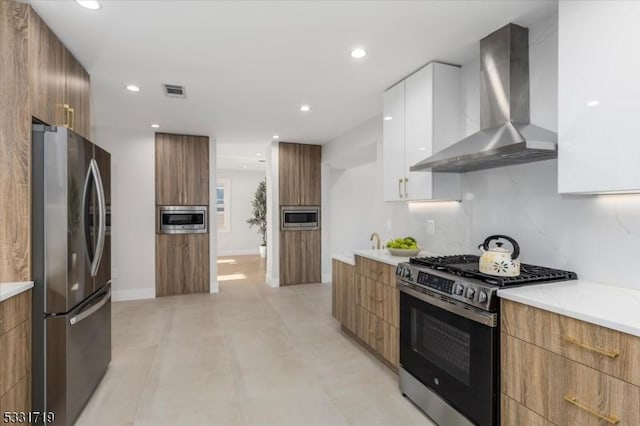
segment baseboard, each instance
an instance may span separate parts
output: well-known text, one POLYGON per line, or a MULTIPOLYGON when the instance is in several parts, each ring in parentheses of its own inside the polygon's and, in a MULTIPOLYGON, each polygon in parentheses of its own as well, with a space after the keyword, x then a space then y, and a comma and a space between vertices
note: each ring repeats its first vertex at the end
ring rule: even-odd
POLYGON ((327 274, 322 274, 322 283, 331 283, 332 281, 332 274, 330 273, 325 273, 327 274))
POLYGON ((219 288, 219 283, 216 281, 210 283, 210 294, 219 293, 220 289, 219 288))
POLYGON ((238 249, 222 250, 218 250, 217 255, 220 256, 230 256, 251 255, 259 255, 259 249, 255 248, 257 249, 238 249))
POLYGON ((271 277, 267 275, 265 278, 266 282, 269 286, 273 288, 277 288, 280 287, 279 280, 279 278, 277 278, 271 277))
POLYGON ((146 288, 144 289, 126 290, 122 290, 112 291, 112 301, 127 301, 132 300, 155 299, 155 288, 146 288))

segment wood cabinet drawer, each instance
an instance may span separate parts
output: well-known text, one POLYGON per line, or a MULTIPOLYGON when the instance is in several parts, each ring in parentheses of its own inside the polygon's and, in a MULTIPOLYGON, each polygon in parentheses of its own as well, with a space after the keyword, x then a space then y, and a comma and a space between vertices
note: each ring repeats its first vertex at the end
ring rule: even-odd
POLYGON ((0 395, 0 413, 9 412, 28 412, 31 408, 31 388, 30 379, 27 377, 23 377, 15 386, 7 391, 4 395, 0 395))
POLYGON ((356 256, 356 273, 378 281, 388 286, 396 287, 396 277, 395 273, 396 267, 388 264, 370 259, 360 256, 356 256))
POLYGON ((502 331, 513 336, 541 347, 634 384, 640 386, 640 338, 603 327, 553 313, 515 302, 502 300, 502 331))
POLYGON ((502 391, 509 397, 554 423, 560 425, 579 425, 583 426, 612 424, 625 425, 640 425, 640 388, 569 359, 506 334, 502 332, 502 391))
POLYGON ((29 352, 30 342, 30 322, 25 321, 12 329, 8 332, 0 336, 0 395, 4 395, 9 389, 13 387, 22 379, 27 377, 30 366, 30 356, 29 352))
POLYGON ((532 411, 516 401, 508 397, 504 394, 501 395, 501 426, 552 426, 553 424, 543 417, 532 411))
POLYGON ((17 325, 28 320, 30 318, 31 306, 31 289, 15 296, 0 302, 0 335, 5 333, 13 328, 17 325))

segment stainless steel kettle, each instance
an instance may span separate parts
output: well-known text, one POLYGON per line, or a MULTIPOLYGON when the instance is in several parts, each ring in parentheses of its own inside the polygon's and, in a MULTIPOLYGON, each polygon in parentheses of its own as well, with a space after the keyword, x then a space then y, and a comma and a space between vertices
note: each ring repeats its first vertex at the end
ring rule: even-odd
POLYGON ((479 247, 482 253, 480 257, 479 266, 480 272, 489 275, 511 277, 520 275, 520 262, 518 258, 520 251, 518 243, 511 237, 503 235, 494 235, 486 238, 484 242, 479 247), (494 247, 490 247, 489 242, 500 239, 507 240, 513 247, 512 251, 503 248, 503 242, 496 242, 494 247))

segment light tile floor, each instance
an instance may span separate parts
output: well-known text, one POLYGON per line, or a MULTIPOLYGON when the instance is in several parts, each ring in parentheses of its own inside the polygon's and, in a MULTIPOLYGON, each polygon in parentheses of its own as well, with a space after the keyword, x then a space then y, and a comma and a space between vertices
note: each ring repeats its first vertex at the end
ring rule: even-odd
POLYGON ((221 280, 219 294, 187 295, 113 304, 113 348, 111 365, 78 421, 80 426, 155 425, 270 425, 278 426, 337 425, 432 425, 428 418, 400 394, 396 375, 341 332, 339 325, 331 316, 331 290, 328 285, 318 284, 271 288, 264 284, 263 264, 255 256, 219 259, 220 275, 245 274, 246 278, 221 280))

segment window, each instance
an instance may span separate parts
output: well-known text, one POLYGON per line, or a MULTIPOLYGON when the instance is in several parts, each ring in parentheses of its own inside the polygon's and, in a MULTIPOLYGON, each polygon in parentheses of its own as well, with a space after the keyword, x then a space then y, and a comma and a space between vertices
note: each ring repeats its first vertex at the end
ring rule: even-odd
POLYGON ((227 232, 231 231, 230 216, 230 180, 226 179, 218 179, 216 186, 216 208, 215 215, 218 231, 227 232))

